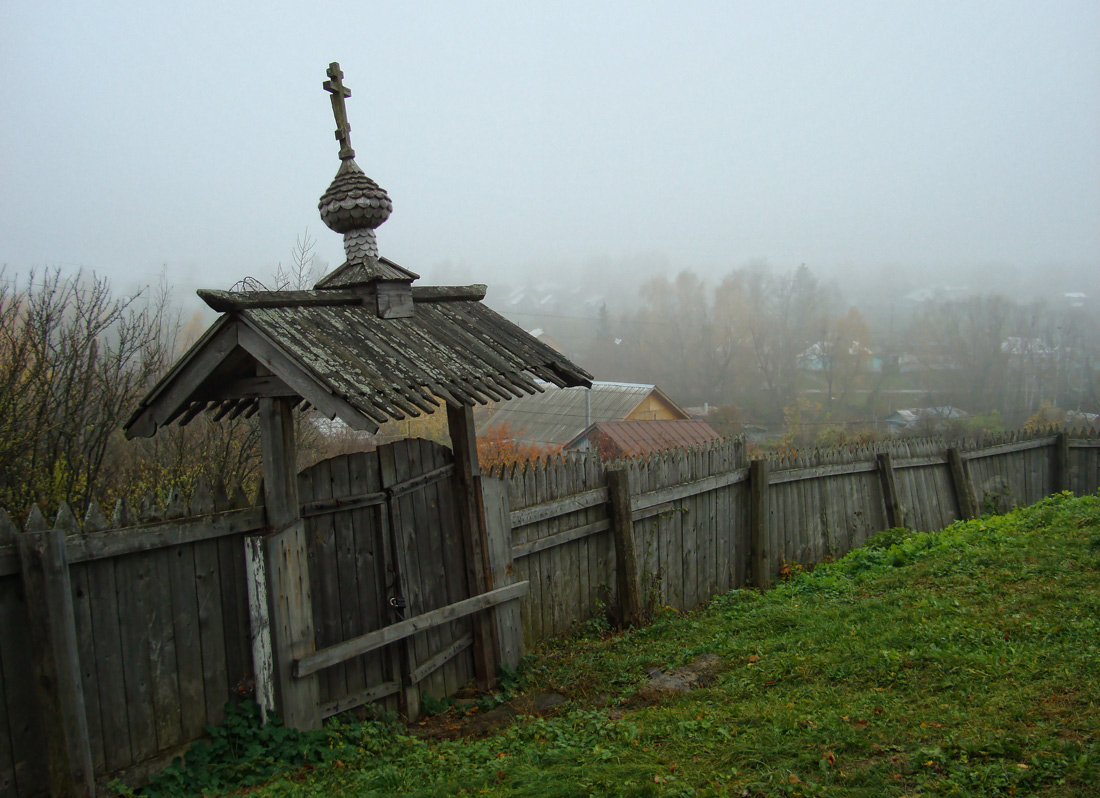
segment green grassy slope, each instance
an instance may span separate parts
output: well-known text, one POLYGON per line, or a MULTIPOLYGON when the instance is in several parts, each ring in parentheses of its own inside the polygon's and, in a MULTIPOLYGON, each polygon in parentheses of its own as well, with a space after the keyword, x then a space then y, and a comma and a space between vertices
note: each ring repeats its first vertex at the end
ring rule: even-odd
POLYGON ((1055 497, 1008 515, 961 523, 935 534, 885 533, 841 561, 797 575, 766 595, 737 590, 686 616, 666 615, 649 627, 613 637, 597 632, 544 645, 527 679, 533 689, 559 691, 570 698, 553 717, 527 718, 483 739, 428 742, 384 721, 331 728, 332 753, 324 765, 268 783, 256 796, 508 794, 535 796, 629 795, 772 795, 891 796, 1100 795, 1100 497, 1055 497), (723 667, 705 687, 658 702, 639 700, 648 668, 673 668, 705 654, 720 656, 723 667))

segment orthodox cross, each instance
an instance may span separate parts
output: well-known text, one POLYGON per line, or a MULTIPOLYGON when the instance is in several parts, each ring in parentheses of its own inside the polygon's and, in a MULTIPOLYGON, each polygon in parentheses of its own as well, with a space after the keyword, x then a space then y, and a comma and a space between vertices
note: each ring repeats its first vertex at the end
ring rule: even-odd
POLYGON ((337 126, 334 137, 342 144, 339 154, 340 160, 346 160, 354 158, 355 153, 351 146, 350 133, 351 127, 347 120, 345 104, 344 99, 351 96, 351 90, 344 86, 342 81, 343 75, 338 62, 332 62, 329 66, 327 72, 329 79, 323 83, 323 88, 331 94, 331 103, 337 126))

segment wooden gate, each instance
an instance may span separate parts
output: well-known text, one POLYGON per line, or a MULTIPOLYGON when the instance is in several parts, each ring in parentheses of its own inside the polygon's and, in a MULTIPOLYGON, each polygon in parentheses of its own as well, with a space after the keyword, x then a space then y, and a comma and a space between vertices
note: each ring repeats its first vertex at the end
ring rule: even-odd
POLYGON ((411 717, 418 714, 421 694, 437 698, 450 695, 474 678, 473 623, 468 607, 475 603, 481 610, 498 602, 470 594, 467 578, 467 554, 462 540, 453 455, 448 448, 423 439, 397 441, 374 452, 338 456, 315 465, 299 474, 299 491, 308 551, 315 639, 318 655, 298 666, 318 673, 322 717, 375 701, 411 717), (348 646, 365 639, 373 643, 370 651, 349 657, 348 646))

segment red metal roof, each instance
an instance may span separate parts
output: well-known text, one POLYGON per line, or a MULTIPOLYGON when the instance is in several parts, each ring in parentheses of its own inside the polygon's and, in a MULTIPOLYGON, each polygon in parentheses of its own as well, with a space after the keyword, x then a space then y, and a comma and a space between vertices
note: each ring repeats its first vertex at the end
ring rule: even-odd
POLYGON ((563 448, 569 449, 586 448, 585 443, 591 443, 603 435, 619 453, 632 455, 661 451, 672 448, 688 448, 720 439, 721 435, 703 420, 688 419, 684 420, 651 420, 604 422, 594 423, 563 448))

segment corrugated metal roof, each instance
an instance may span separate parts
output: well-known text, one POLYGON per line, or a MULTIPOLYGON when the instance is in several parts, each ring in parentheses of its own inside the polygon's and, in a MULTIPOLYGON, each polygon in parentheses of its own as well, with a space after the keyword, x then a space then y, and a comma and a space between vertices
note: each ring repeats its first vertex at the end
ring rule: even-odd
POLYGON ((619 453, 626 455, 636 455, 676 448, 688 448, 718 440, 722 437, 707 422, 697 419, 681 420, 644 420, 594 423, 568 444, 566 448, 576 448, 583 443, 606 436, 619 453))
POLYGON ((567 443, 585 429, 589 421, 586 417, 586 392, 590 393, 591 411, 591 422, 622 421, 652 393, 660 390, 651 384, 618 383, 593 381, 591 389, 547 387, 544 393, 521 397, 500 405, 484 425, 484 429, 507 424, 518 439, 545 446, 561 445, 567 443))

